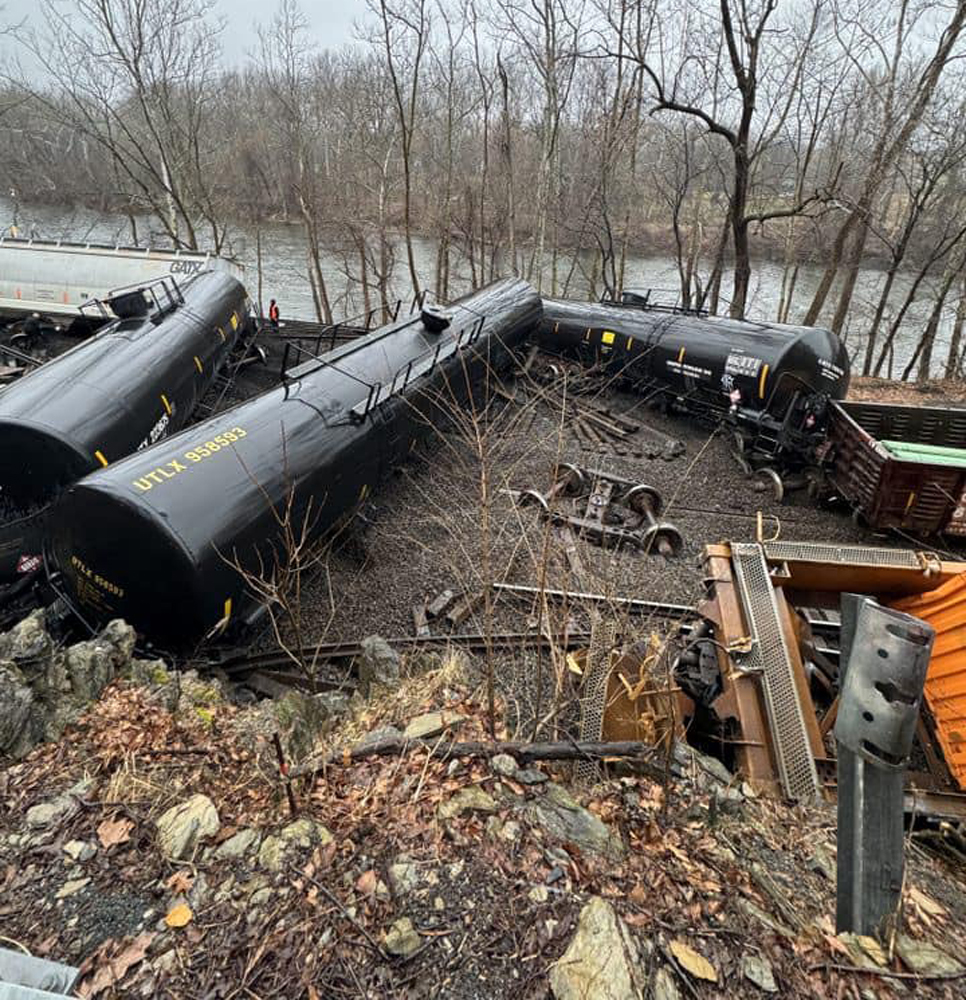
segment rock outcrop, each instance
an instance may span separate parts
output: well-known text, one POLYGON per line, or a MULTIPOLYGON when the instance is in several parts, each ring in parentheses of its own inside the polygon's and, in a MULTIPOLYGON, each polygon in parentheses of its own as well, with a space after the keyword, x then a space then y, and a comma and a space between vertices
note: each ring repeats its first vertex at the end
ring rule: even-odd
POLYGON ((41 741, 59 739, 68 725, 75 721, 91 701, 99 696, 108 683, 131 666, 135 641, 135 631, 122 620, 113 620, 94 638, 60 650, 47 630, 45 610, 38 609, 0 637, 0 755, 20 759, 41 741))

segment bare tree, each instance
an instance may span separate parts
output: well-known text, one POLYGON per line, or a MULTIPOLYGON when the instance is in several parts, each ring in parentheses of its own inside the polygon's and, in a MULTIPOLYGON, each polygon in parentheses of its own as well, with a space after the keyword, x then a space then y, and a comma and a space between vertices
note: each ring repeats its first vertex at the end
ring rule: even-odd
POLYGON ((214 139, 207 126, 218 63, 221 23, 213 18, 213 0, 76 0, 73 12, 50 0, 41 0, 45 31, 17 29, 17 38, 41 63, 51 86, 47 91, 33 85, 22 71, 17 83, 44 107, 51 120, 102 147, 109 155, 116 173, 156 217, 173 243, 197 249, 199 223, 207 226, 216 252, 225 244, 226 226, 219 209, 213 171, 214 139))
POLYGON ((868 234, 873 202, 886 178, 888 170, 907 147, 926 110, 954 53, 966 19, 966 0, 958 0, 933 49, 921 69, 907 67, 910 55, 916 55, 915 36, 932 4, 916 4, 911 0, 890 1, 871 9, 868 2, 856 2, 853 8, 836 14, 835 27, 843 52, 848 56, 856 73, 866 82, 869 96, 875 97, 881 110, 874 123, 874 141, 857 195, 851 202, 832 243, 829 261, 804 320, 807 325, 817 323, 851 238, 848 269, 831 326, 836 333, 843 328, 868 234), (880 60, 878 71, 866 66, 864 59, 873 54, 880 60), (905 74, 913 76, 911 87, 903 88, 905 74))
POLYGON ((278 121, 281 142, 276 144, 276 155, 282 156, 285 150, 294 162, 293 187, 306 233, 309 277, 318 319, 326 323, 332 323, 332 307, 322 267, 323 244, 320 222, 323 212, 321 192, 327 188, 327 177, 313 155, 320 125, 310 119, 309 83, 312 47, 307 30, 308 23, 296 0, 280 0, 278 10, 268 27, 260 32, 260 66, 277 108, 273 121, 278 121))
POLYGON ((732 161, 729 219, 734 257, 734 282, 730 312, 735 317, 745 316, 751 277, 750 232, 752 225, 800 214, 820 197, 817 192, 795 203, 771 208, 750 206, 755 167, 765 152, 781 135, 794 104, 794 96, 807 71, 809 54, 816 44, 824 6, 822 0, 813 0, 801 31, 786 23, 781 31, 771 29, 778 0, 760 0, 756 3, 720 0, 714 15, 704 7, 693 7, 686 1, 677 7, 674 32, 664 27, 668 20, 668 4, 651 5, 648 19, 627 42, 650 82, 656 112, 668 111, 694 118, 729 147, 732 161))
POLYGON ((380 29, 378 41, 384 52, 386 69, 390 78, 401 140, 400 145, 402 161, 404 201, 403 212, 407 257, 413 294, 419 296, 421 286, 415 262, 412 215, 414 158, 413 149, 419 115, 419 102, 422 78, 422 66, 430 35, 430 20, 427 8, 427 0, 367 0, 370 8, 379 19, 380 29))

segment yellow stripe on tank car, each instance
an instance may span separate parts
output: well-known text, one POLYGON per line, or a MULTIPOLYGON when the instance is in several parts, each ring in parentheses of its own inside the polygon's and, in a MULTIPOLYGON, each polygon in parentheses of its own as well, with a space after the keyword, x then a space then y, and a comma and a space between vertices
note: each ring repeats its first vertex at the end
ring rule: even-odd
POLYGON ((231 617, 232 611, 232 598, 227 598, 224 603, 224 612, 223 621, 226 626, 231 617))
POLYGON ((680 349, 677 361, 679 365, 682 363, 685 356, 685 347, 682 346, 680 349))
POLYGON ((909 495, 905 508, 904 512, 904 516, 908 514, 914 503, 917 495, 915 491, 911 491, 909 495))
POLYGON ((233 330, 237 330, 238 326, 238 320, 237 313, 233 312, 230 318, 230 322, 233 330))
POLYGON ((202 363, 198 357, 194 355, 194 362, 199 373, 203 373, 203 367, 202 363))
POLYGON ((602 344, 611 345, 613 344, 616 338, 616 334, 612 331, 603 331, 601 339, 602 344))
POLYGON ((160 397, 165 409, 168 416, 172 415, 173 411, 172 407, 165 394, 163 392, 160 397))
POLYGON ((217 332, 221 338, 222 342, 225 342, 227 339, 226 335, 221 327, 216 327, 217 332))
POLYGON ((556 334, 559 332, 559 322, 555 322, 553 330, 553 333, 556 334))
POLYGON ((364 484, 360 491, 359 498, 359 502, 361 502, 365 499, 368 494, 369 490, 369 484, 364 484))
POLYGON ((109 463, 105 456, 100 450, 95 450, 95 456, 99 461, 103 467, 107 467, 109 463))
POLYGON ((628 335, 626 346, 626 351, 630 352, 632 348, 633 338, 628 335))
POLYGON ((583 339, 589 342, 591 335, 592 331, 592 327, 588 327, 583 339))
POLYGON ((761 399, 764 399, 765 393, 765 386, 767 377, 769 370, 769 365, 765 363, 762 367, 759 379, 759 395, 761 399))

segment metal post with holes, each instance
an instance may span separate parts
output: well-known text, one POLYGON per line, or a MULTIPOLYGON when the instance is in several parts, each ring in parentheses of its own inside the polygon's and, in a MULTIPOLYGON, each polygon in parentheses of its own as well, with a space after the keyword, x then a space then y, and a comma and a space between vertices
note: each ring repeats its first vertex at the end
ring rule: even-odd
POLYGON ((834 730, 838 756, 837 931, 884 936, 901 900, 904 863, 903 824, 903 790, 904 772, 912 746, 935 632, 930 625, 909 615, 881 606, 870 598, 852 594, 842 594, 842 645, 839 708, 834 730))

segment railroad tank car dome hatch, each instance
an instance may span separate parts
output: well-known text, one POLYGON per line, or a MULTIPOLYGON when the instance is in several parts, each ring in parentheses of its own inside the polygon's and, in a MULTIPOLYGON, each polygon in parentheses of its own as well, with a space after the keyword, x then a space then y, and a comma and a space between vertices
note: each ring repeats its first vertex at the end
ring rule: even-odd
MULTIPOLYGON (((99 333, 21 378, 0 394, 0 494, 24 509, 42 508, 72 482, 137 450, 146 448, 183 426, 250 322, 247 293, 239 281, 222 271, 210 271, 178 283, 168 276, 161 291, 151 288, 121 289, 116 297, 129 303, 119 309, 128 316, 112 319, 99 333)), ((0 559, 0 579, 8 576, 23 554, 12 551, 0 559)), ((0 552, 5 552, 8 532, 0 521, 0 552)))
POLYGON ((452 321, 452 317, 448 310, 438 304, 429 304, 423 306, 421 310, 421 318, 424 325, 429 332, 434 333, 440 333, 450 326, 452 321))
POLYGON ((383 476, 407 459, 415 443, 439 431, 444 413, 466 403, 494 374, 512 365, 513 351, 541 318, 541 298, 529 284, 513 278, 487 287, 447 306, 452 322, 442 333, 431 333, 419 312, 397 320, 288 373, 285 384, 90 475, 66 490, 57 502, 46 551, 48 565, 59 572, 64 593, 89 622, 123 616, 158 648, 179 651, 251 617, 258 605, 245 580, 244 572, 257 572, 259 560, 271 560, 279 542, 278 514, 291 498, 294 521, 310 514, 313 536, 338 524, 367 498, 383 476))

